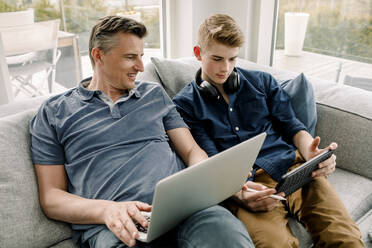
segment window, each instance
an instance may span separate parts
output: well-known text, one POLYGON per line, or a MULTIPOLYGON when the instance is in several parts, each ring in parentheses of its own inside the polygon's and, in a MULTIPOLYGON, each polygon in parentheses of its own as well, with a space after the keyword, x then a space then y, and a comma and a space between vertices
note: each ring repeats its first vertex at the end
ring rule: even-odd
POLYGON ((144 38, 145 44, 145 48, 160 49, 160 15, 161 1, 159 0, 134 1, 128 0, 87 0, 83 1, 73 0, 63 0, 61 4, 62 13, 64 17, 64 21, 65 27, 63 27, 65 31, 79 34, 80 50, 82 52, 87 52, 89 39, 89 34, 92 27, 97 21, 101 17, 108 15, 120 15, 132 18, 145 24, 149 31, 148 36, 144 38))
POLYGON ((90 31, 99 18, 109 15, 120 15, 129 17, 138 20, 146 25, 148 33, 144 40, 145 52, 144 61, 146 62, 150 57, 155 56, 159 57, 163 55, 162 30, 162 4, 165 0, 0 0, 0 12, 12 12, 24 10, 32 8, 35 22, 50 20, 55 19, 60 19, 60 25, 58 49, 60 50, 62 55, 57 64, 56 71, 56 85, 54 92, 63 91, 67 88, 74 87, 80 79, 93 75, 88 52, 90 31))
MULTIPOLYGON (((372 79, 372 2, 368 0, 311 0, 305 1, 281 0, 279 7, 276 49, 274 59, 274 67, 278 67, 294 71, 304 72, 309 75, 343 83, 345 76, 363 77, 372 79), (291 42, 285 41, 285 29, 285 25, 289 30, 290 24, 285 22, 285 12, 299 12, 308 14, 308 18, 303 47, 303 52, 298 56, 287 56, 290 55, 297 55, 287 51, 291 42)), ((298 19, 296 25, 292 25, 296 29, 294 37, 299 39, 301 44, 301 37, 298 25, 302 21, 298 19)))
POLYGON ((160 35, 161 0, 106 0, 63 0, 61 3, 64 31, 72 33, 78 34, 79 38, 79 44, 80 52, 82 55, 82 65, 83 77, 91 75, 91 68, 88 54, 89 38, 90 31, 93 25, 97 22, 99 18, 108 15, 120 15, 132 18, 144 23, 148 30, 148 35, 144 38, 145 52, 145 60, 152 56, 161 56, 162 50, 160 35))

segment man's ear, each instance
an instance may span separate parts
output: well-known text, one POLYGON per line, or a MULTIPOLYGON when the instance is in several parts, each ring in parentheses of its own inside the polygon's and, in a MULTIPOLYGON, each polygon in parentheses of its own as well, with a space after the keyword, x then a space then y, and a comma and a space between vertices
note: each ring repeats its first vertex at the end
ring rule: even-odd
POLYGON ((195 57, 200 61, 201 61, 200 48, 199 46, 194 46, 193 50, 194 52, 195 57))
POLYGON ((100 64, 102 63, 102 59, 103 51, 96 47, 92 49, 91 54, 92 57, 95 63, 96 64, 100 64))

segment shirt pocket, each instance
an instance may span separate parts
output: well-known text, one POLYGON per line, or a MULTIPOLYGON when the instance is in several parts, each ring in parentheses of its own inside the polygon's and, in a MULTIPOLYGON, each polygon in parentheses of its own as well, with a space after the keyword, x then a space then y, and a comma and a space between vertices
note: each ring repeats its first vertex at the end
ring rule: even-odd
POLYGON ((268 124, 269 118, 269 112, 265 97, 261 97, 259 98, 255 98, 247 99, 239 104, 239 108, 241 121, 246 129, 250 130, 251 129, 258 130, 256 129, 261 128, 268 124))

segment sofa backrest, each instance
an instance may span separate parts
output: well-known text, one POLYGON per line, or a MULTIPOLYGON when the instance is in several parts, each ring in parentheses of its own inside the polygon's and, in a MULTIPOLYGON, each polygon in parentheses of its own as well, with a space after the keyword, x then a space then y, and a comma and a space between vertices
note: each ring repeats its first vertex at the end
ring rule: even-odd
POLYGON ((338 143, 338 147, 335 153, 337 157, 337 167, 341 168, 372 179, 372 119, 338 108, 317 102, 318 122, 316 128, 316 135, 321 136, 321 146, 325 146, 334 141, 338 143))
POLYGON ((29 98, 25 99, 21 101, 17 101, 10 103, 2 105, 0 105, 0 118, 10 115, 11 115, 24 111, 28 109, 32 109, 36 110, 41 104, 42 102, 46 100, 49 96, 39 96, 41 97, 29 98))
POLYGON ((36 177, 30 154, 29 120, 35 115, 35 109, 31 109, 6 117, 0 118, 0 207, 0 247, 49 247, 63 240, 70 238, 72 234, 69 225, 64 223, 51 220, 46 217, 42 211, 39 203, 38 192, 36 177))

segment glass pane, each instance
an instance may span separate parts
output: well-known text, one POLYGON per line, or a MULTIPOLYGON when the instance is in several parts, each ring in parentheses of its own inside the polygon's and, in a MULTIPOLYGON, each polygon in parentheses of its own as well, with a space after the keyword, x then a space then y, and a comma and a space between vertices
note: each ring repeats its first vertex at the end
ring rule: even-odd
POLYGON ((63 0, 62 6, 63 8, 65 20, 65 31, 77 34, 79 34, 79 39, 80 51, 84 53, 88 51, 89 35, 91 28, 98 20, 98 19, 107 15, 123 15, 137 20, 144 23, 148 29, 149 33, 145 38, 145 48, 155 48, 160 49, 160 16, 161 0, 155 0, 132 1, 128 0, 63 0))
POLYGON ((25 10, 31 8, 35 9, 34 10, 35 21, 43 21, 56 19, 60 19, 61 17, 58 0, 0 0, 0 12, 11 12, 25 10))
POLYGON ((10 12, 26 10, 26 9, 31 7, 31 5, 30 1, 24 0, 0 0, 0 12, 10 12))
MULTIPOLYGON (((344 75, 352 73, 356 76, 372 78, 372 0, 306 0, 280 0, 277 35, 276 50, 274 66, 282 66, 295 71, 305 71, 314 72, 315 76, 326 77, 334 81, 343 80, 344 75), (301 42, 301 31, 298 25, 305 20, 299 17, 290 24, 289 18, 285 16, 287 12, 299 12, 308 14, 307 28, 303 31, 305 36, 303 44, 301 42), (317 65, 317 60, 323 60, 323 68, 314 69, 317 65), (292 34, 292 40, 290 41, 288 33, 291 26, 295 29, 292 34), (293 39, 297 39, 299 48, 293 48, 293 39), (353 70, 347 71, 348 67, 353 67, 359 68, 358 71, 353 70), (285 40, 285 27, 287 27, 287 40, 285 40), (298 53, 298 49, 305 51, 298 53), (296 57, 290 57, 285 55, 298 56, 296 57), (325 61, 331 61, 327 65, 325 61), (318 70, 324 70, 323 74, 318 70), (329 71, 325 71, 328 67, 329 71)), ((301 15, 297 13, 292 15, 301 15)))

